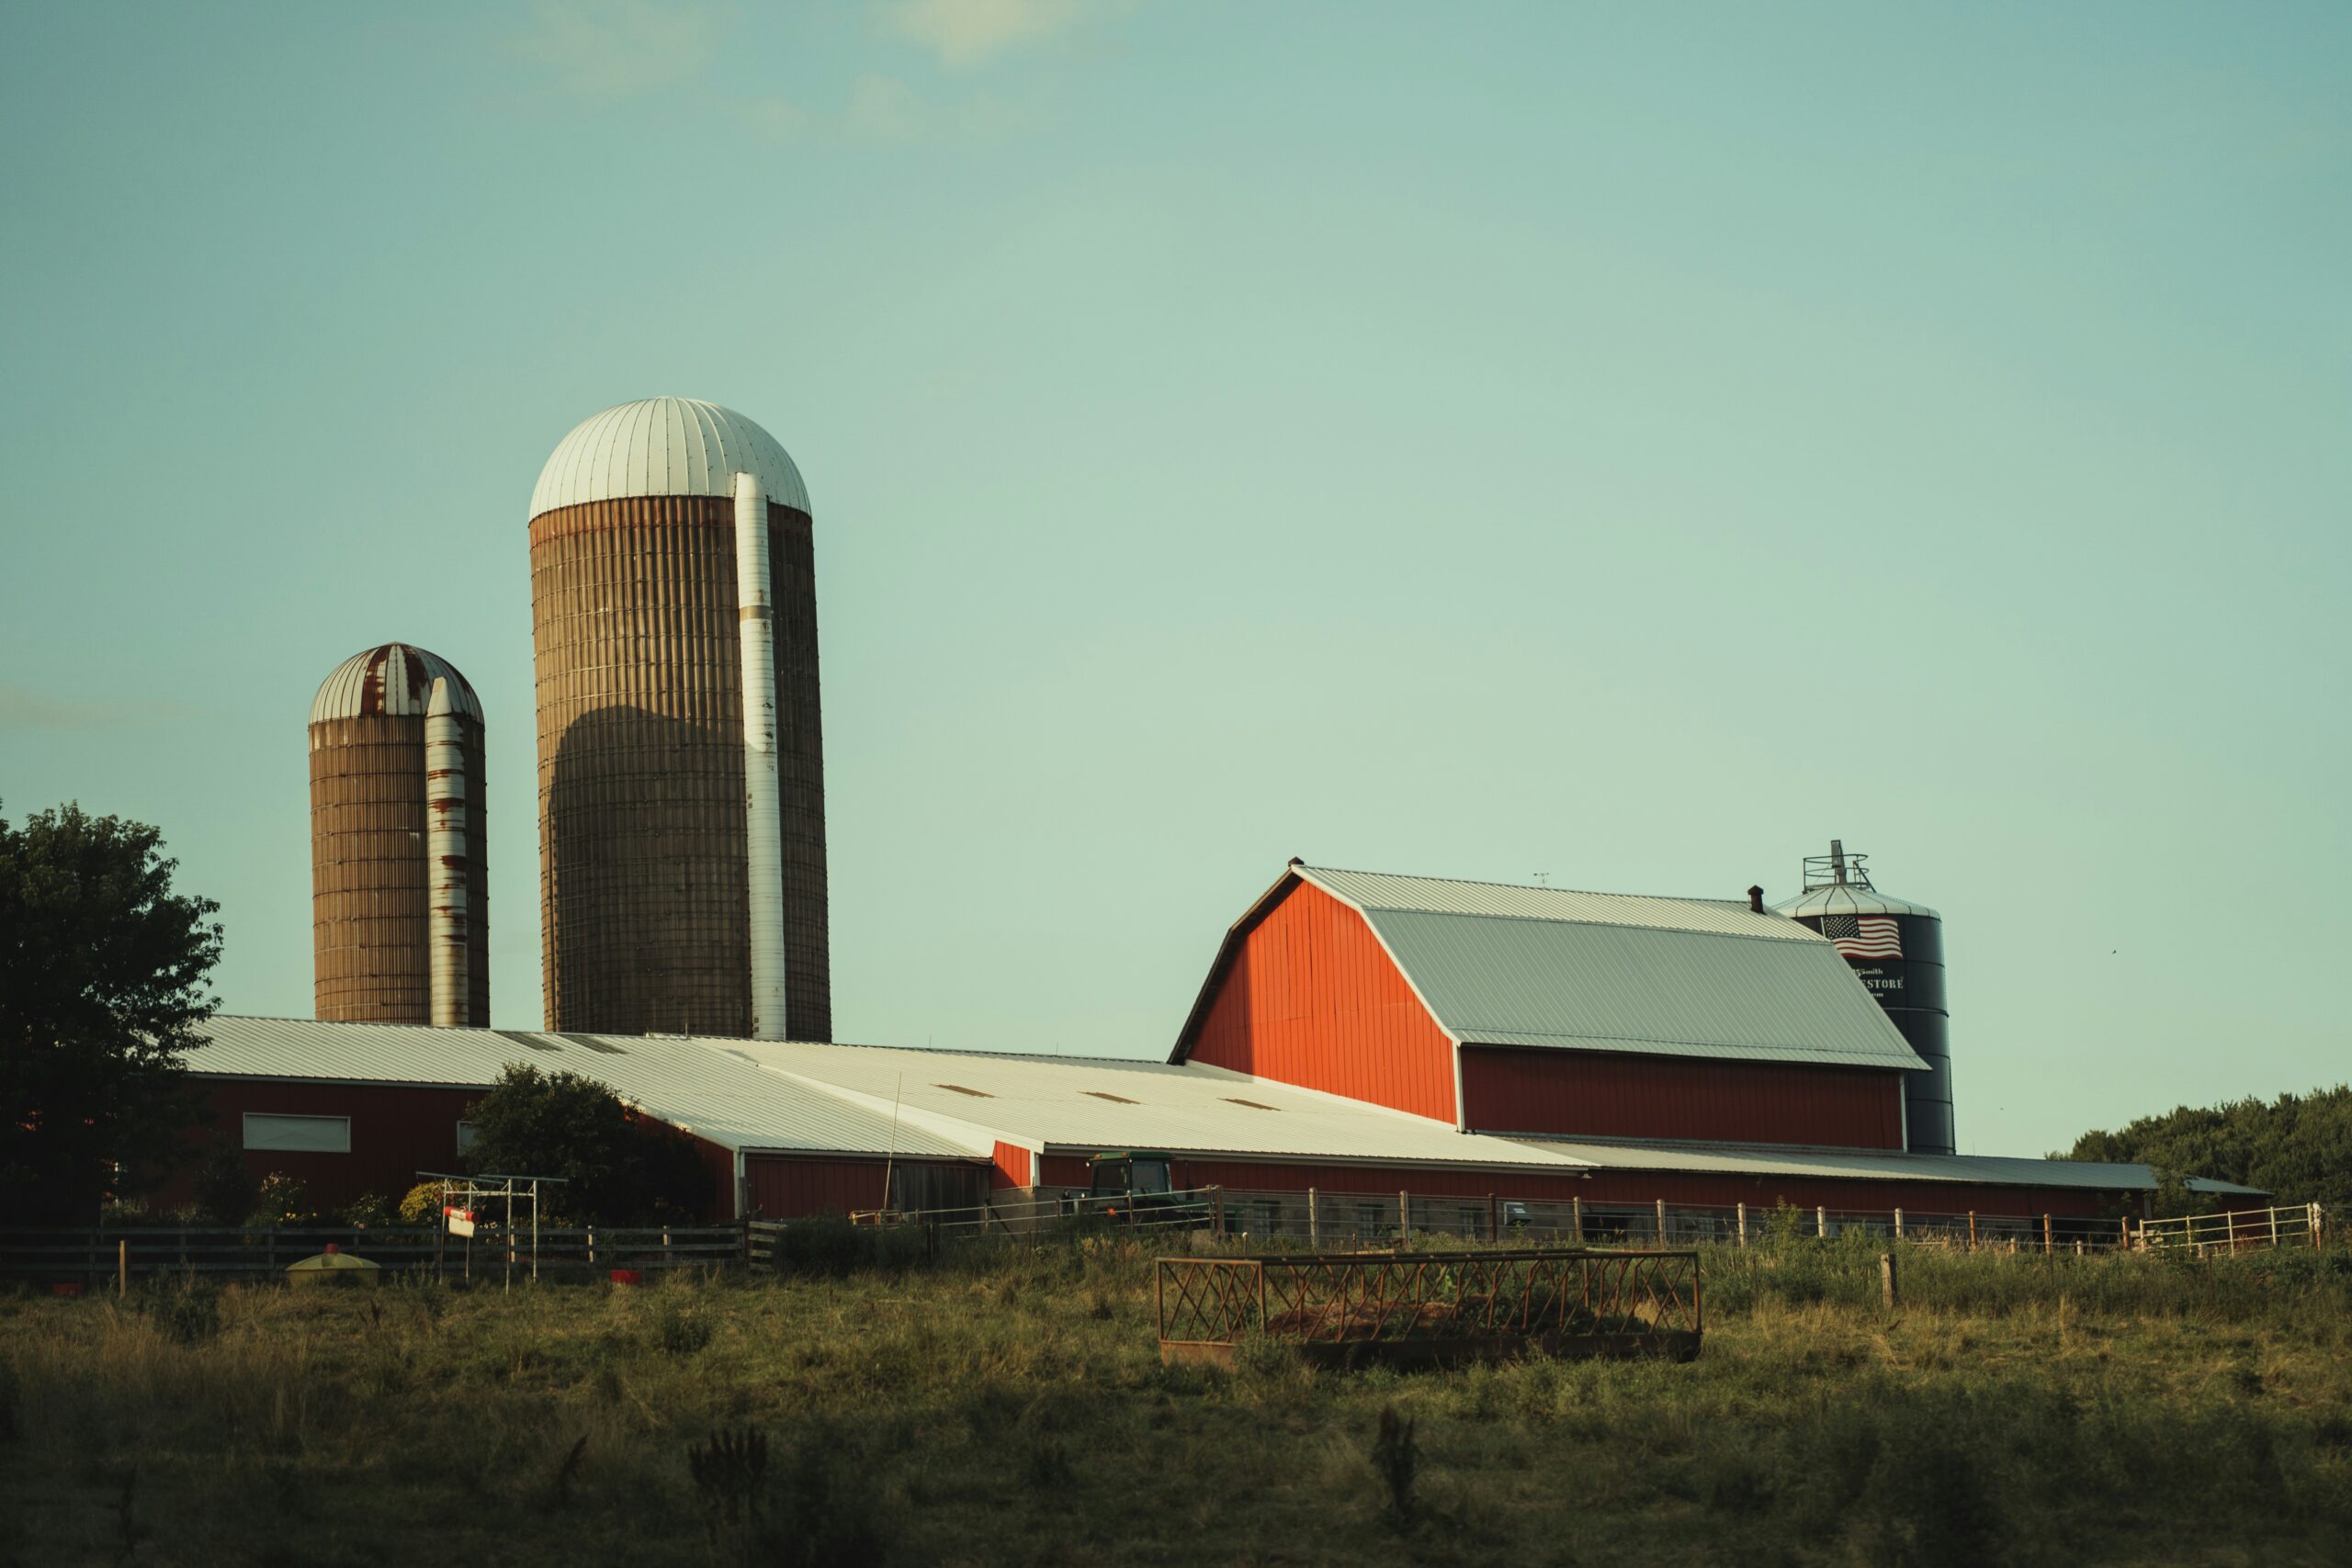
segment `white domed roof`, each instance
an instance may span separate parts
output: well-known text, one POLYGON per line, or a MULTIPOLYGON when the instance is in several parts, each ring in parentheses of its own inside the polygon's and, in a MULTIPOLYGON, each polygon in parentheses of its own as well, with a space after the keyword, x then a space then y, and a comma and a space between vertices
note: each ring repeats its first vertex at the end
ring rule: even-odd
POLYGON ((1889 915, 1939 919, 1937 910, 1878 892, 1866 884, 1818 886, 1773 907, 1776 912, 1794 919, 1831 915, 1889 915))
POLYGON ((447 660, 413 646, 393 642, 357 653, 339 665, 318 688, 310 714, 310 723, 367 716, 424 716, 434 680, 448 679, 458 713, 480 721, 483 716, 478 697, 462 674, 447 660))
POLYGON ((543 468, 531 501, 531 517, 560 508, 609 499, 647 496, 732 496, 736 472, 750 472, 758 479, 768 500, 807 513, 811 511, 804 483, 793 460, 766 431, 739 412, 710 402, 665 397, 616 405, 582 421, 560 443, 543 468))

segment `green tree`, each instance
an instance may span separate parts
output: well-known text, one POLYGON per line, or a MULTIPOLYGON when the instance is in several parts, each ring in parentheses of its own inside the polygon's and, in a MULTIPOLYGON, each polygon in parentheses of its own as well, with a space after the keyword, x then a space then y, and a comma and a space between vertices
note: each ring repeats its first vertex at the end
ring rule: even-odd
POLYGON ((2216 1207, 2214 1198, 2187 1190, 2186 1178, 2214 1178, 2265 1190, 2285 1205, 2316 1201, 2341 1219, 2352 1215, 2352 1087, 2341 1086, 2303 1095, 2282 1094, 2274 1100, 2244 1100, 2209 1108, 2179 1107, 2166 1113, 2137 1119, 2119 1131, 2086 1131, 2063 1156, 2071 1159, 2148 1164, 2164 1179, 2158 1207, 2165 1213, 2205 1212, 2216 1207))
POLYGON ((196 1104, 181 1058, 219 1001, 203 988, 222 947, 214 901, 172 891, 175 862, 164 856, 157 829, 115 818, 93 818, 73 804, 31 816, 17 829, 0 817, 0 1223, 86 1222, 104 1201, 142 1189, 182 1158, 196 1104))
POLYGON ((568 1072, 544 1073, 527 1064, 510 1064, 488 1095, 468 1111, 476 1137, 468 1160, 476 1173, 561 1178, 565 1186, 542 1193, 543 1211, 574 1222, 609 1224, 685 1217, 701 1209, 710 1198, 710 1176, 687 1136, 658 1120, 633 1111, 599 1082, 568 1072))

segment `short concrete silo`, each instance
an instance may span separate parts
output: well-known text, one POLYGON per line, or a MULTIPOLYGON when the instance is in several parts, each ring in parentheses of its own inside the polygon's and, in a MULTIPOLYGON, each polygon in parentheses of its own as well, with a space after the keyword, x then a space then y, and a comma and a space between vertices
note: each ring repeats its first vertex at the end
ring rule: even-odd
POLYGON ((345 660, 320 687, 311 710, 309 730, 313 882, 315 1011, 322 1021, 487 1026, 489 1022, 483 723, 480 702, 465 678, 445 660, 406 644, 388 643, 345 660))
POLYGON ((798 469, 775 439, 744 415, 709 402, 665 397, 613 407, 582 423, 554 449, 534 491, 529 526, 537 706, 546 1027, 564 1032, 831 1038, 823 770, 811 509, 798 469), (756 712, 748 736, 743 717, 747 668, 756 712))

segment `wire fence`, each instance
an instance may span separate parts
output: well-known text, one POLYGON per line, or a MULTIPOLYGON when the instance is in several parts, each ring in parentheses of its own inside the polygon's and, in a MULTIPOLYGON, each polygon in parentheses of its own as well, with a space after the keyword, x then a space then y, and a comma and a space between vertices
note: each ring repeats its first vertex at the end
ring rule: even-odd
MULTIPOLYGON (((2317 1202, 2161 1220, 2070 1215, 1705 1206, 1440 1196, 1398 1192, 1246 1190, 1210 1187, 1162 1194, 1111 1197, 1048 1194, 935 1210, 868 1212, 851 1217, 854 1226, 919 1234, 925 1257, 956 1244, 1110 1234, 1189 1234, 1184 1244, 1374 1251, 1442 1246, 1689 1247, 1858 1235, 1959 1249, 2016 1253, 2170 1252, 2201 1256, 2276 1247, 2324 1247, 2332 1237, 2331 1217, 2317 1202)), ((0 1228, 0 1277, 73 1285, 140 1275, 261 1276, 334 1247, 390 1269, 416 1269, 450 1274, 515 1269, 571 1277, 694 1267, 780 1268, 788 1251, 780 1237, 797 1226, 842 1224, 833 1217, 699 1226, 542 1228, 482 1224, 470 1239, 426 1226, 0 1228)))
POLYGON ((616 1269, 639 1271, 739 1263, 745 1258, 746 1227, 740 1224, 717 1226, 547 1228, 533 1232, 483 1224, 470 1239, 424 1226, 147 1227, 70 1231, 25 1228, 0 1229, 0 1276, 74 1285, 160 1274, 218 1277, 272 1275, 332 1247, 390 1269, 419 1269, 454 1274, 518 1270, 590 1275, 616 1269))
POLYGON ((2046 1253, 2325 1245, 2325 1215, 2317 1203, 2162 1221, 2110 1216, 1746 1205, 1704 1205, 1519 1199, 1501 1193, 1475 1198, 1395 1192, 1227 1190, 1216 1197, 1220 1232, 1282 1245, 1391 1247, 1424 1238, 1521 1245, 1554 1243, 1649 1247, 1740 1246, 1769 1239, 1858 1235, 1977 1250, 2046 1253))

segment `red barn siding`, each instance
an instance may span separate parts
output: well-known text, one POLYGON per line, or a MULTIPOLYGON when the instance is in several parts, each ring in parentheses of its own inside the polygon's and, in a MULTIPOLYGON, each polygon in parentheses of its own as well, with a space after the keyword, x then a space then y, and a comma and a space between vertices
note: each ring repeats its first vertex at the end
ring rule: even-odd
POLYGON ((971 1179, 977 1187, 983 1173, 975 1164, 847 1156, 751 1155, 746 1157, 746 1181, 751 1210, 766 1218, 790 1218, 882 1208, 887 1165, 904 1178, 910 1173, 936 1169, 971 1179))
POLYGON ((1901 1075, 1893 1071, 1702 1058, 1465 1045, 1461 1053, 1465 1125, 1476 1131, 1901 1149, 1902 1144, 1901 1075))
MULTIPOLYGON (((346 1154, 282 1151, 244 1151, 243 1161, 256 1179, 277 1171, 303 1181, 310 1203, 322 1210, 336 1210, 371 1193, 396 1201, 419 1181, 418 1169, 457 1169, 456 1124, 487 1090, 357 1083, 322 1083, 198 1077, 211 1120, 191 1131, 191 1141, 200 1152, 218 1137, 242 1148, 243 1112, 349 1117, 352 1152, 346 1154)), ((194 1169, 186 1167, 152 1200, 158 1208, 175 1209, 194 1203, 194 1169)))
POLYGON ((994 1145, 990 1182, 992 1189, 1025 1188, 1031 1185, 1032 1163, 1031 1150, 998 1140, 994 1145))
POLYGON ((1038 1160, 1035 1182, 1040 1187, 1085 1190, 1091 1183, 1091 1171, 1086 1158, 1080 1156, 1044 1156, 1038 1160))
POLYGON ((1219 978, 1189 1058, 1451 1122, 1455 1119, 1452 1041, 1431 1019, 1361 914, 1310 884, 1297 883, 1241 939, 1227 972, 1219 978))

